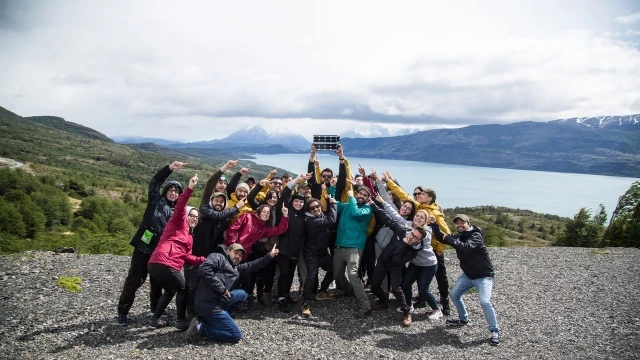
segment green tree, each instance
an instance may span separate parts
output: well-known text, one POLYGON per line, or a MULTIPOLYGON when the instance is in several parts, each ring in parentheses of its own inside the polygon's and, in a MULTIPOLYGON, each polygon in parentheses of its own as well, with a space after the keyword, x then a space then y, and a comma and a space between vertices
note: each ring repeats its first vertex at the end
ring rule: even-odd
POLYGON ((490 246, 507 247, 509 244, 507 237, 504 231, 497 226, 489 223, 483 230, 484 232, 484 237, 485 245, 490 246))
POLYGON ((18 209, 11 203, 5 200, 4 197, 0 197, 0 232, 4 232, 18 237, 24 238, 27 232, 26 227, 24 223, 21 215, 18 209))
POLYGON ((618 203, 613 213, 609 224, 603 236, 601 246, 640 247, 640 181, 636 181, 631 186, 619 199, 618 203))
POLYGON ((583 247, 594 247, 598 245, 604 230, 604 224, 607 218, 606 212, 604 207, 601 203, 597 212, 592 218, 590 209, 585 208, 581 208, 579 212, 575 215, 573 219, 567 220, 565 224, 565 231, 558 234, 554 245, 562 246, 583 247))

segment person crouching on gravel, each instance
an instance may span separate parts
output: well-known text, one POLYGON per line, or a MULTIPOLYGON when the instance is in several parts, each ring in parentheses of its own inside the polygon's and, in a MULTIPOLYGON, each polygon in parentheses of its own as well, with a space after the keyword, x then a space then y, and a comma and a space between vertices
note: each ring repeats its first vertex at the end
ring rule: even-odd
MULTIPOLYGON (((167 326, 166 321, 162 320, 161 316, 172 299, 177 294, 176 304, 177 308, 177 314, 185 314, 186 304, 185 280, 181 272, 185 262, 194 266, 199 266, 206 258, 198 257, 191 254, 193 242, 193 228, 198 224, 198 211, 195 207, 187 211, 186 206, 198 179, 196 174, 189 182, 187 189, 178 197, 174 213, 164 230, 156 248, 148 262, 147 269, 151 277, 157 281, 164 290, 149 324, 157 328, 167 326)), ((186 319, 179 317, 177 327, 184 330, 187 326, 186 319)))
POLYGON ((434 218, 429 219, 433 229, 433 233, 438 241, 451 245, 455 249, 460 262, 460 266, 463 272, 457 280, 450 294, 452 301, 458 312, 458 317, 448 319, 446 324, 462 326, 468 323, 468 314, 462 296, 473 287, 477 289, 481 306, 491 334, 490 345, 498 345, 500 341, 499 328, 494 308, 491 302, 491 296, 494 277, 494 269, 484 242, 482 229, 476 226, 471 226, 469 217, 460 213, 453 218, 455 226, 458 233, 454 235, 447 235, 441 232, 434 218))
POLYGON ((247 299, 247 292, 241 289, 230 290, 238 285, 241 277, 245 277, 267 265, 278 255, 279 251, 275 245, 268 254, 256 260, 239 264, 246 255, 245 249, 238 243, 234 243, 227 248, 220 244, 223 253, 215 252, 209 255, 206 260, 198 269, 199 283, 196 293, 195 304, 195 317, 191 322, 184 338, 189 344, 202 336, 219 341, 236 343, 241 340, 242 334, 239 328, 230 315, 235 309, 247 299))

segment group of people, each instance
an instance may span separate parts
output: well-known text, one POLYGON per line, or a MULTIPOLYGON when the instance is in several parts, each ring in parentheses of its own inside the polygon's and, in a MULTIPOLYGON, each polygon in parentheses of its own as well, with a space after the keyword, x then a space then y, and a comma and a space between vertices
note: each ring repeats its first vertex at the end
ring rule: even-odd
POLYGON ((374 169, 368 174, 360 164, 354 177, 342 146, 336 150, 340 166, 337 174, 329 168, 321 168, 312 144, 307 171, 293 178, 287 175, 276 177, 277 169, 258 182, 252 177, 240 182, 249 172, 250 168, 242 168, 230 179, 224 174, 238 163, 231 159, 207 179, 198 208, 186 206, 199 179, 195 174, 185 189, 176 180, 165 183, 171 172, 186 165, 177 161, 161 169, 150 181, 147 207, 141 225, 130 243, 134 248, 129 270, 118 304, 118 323, 125 325, 137 290, 150 275, 150 326, 166 327, 166 307, 176 297, 177 319, 176 326, 189 342, 201 337, 236 343, 243 337, 231 315, 235 311, 248 311, 256 301, 266 305, 275 302, 282 312, 290 312, 297 302, 291 295, 294 276, 298 274, 301 292, 300 315, 310 317, 313 302, 331 300, 336 296, 354 296, 357 302, 356 317, 363 318, 391 306, 389 293, 394 294, 397 310, 403 314, 401 325, 411 327, 414 308, 430 307, 428 319, 434 321, 450 314, 449 297, 459 316, 446 319, 447 324, 460 326, 468 324, 468 315, 462 296, 475 286, 490 332, 490 344, 500 344, 500 333, 491 299, 494 271, 480 228, 472 225, 465 214, 456 215, 453 220, 457 233, 451 234, 433 189, 417 186, 410 197, 387 171, 378 176, 374 169), (449 292, 444 253, 447 244, 456 250, 463 273, 449 292), (438 301, 429 288, 435 276, 440 297, 438 301), (373 302, 368 299, 366 288, 378 299, 373 302), (413 296, 413 283, 417 283, 417 298, 413 296), (324 278, 319 278, 319 269, 324 269, 324 278), (335 279, 335 290, 329 288, 335 279))

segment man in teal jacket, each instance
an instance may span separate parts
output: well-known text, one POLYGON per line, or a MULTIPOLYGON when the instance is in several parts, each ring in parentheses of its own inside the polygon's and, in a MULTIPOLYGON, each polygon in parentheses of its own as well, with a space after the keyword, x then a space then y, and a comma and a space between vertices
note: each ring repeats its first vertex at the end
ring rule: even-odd
POLYGON ((371 306, 365 292, 364 287, 358 275, 358 271, 367 236, 367 230, 372 214, 371 208, 368 204, 371 195, 369 189, 365 187, 360 187, 355 199, 352 190, 348 191, 348 202, 337 202, 337 208, 339 216, 339 220, 333 262, 335 280, 339 287, 344 291, 352 288, 361 309, 357 312, 356 316, 362 318, 368 317, 371 313, 371 306), (348 281, 345 275, 345 269, 348 273, 348 281))

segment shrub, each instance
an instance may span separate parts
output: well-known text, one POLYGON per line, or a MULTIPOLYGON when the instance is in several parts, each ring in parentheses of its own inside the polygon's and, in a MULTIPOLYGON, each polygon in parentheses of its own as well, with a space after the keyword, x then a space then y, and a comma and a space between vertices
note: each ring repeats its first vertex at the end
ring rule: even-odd
POLYGON ((63 288, 68 292, 72 293, 81 292, 82 290, 82 286, 81 288, 80 284, 82 280, 81 277, 73 276, 62 276, 57 279, 56 284, 61 287, 63 288))

